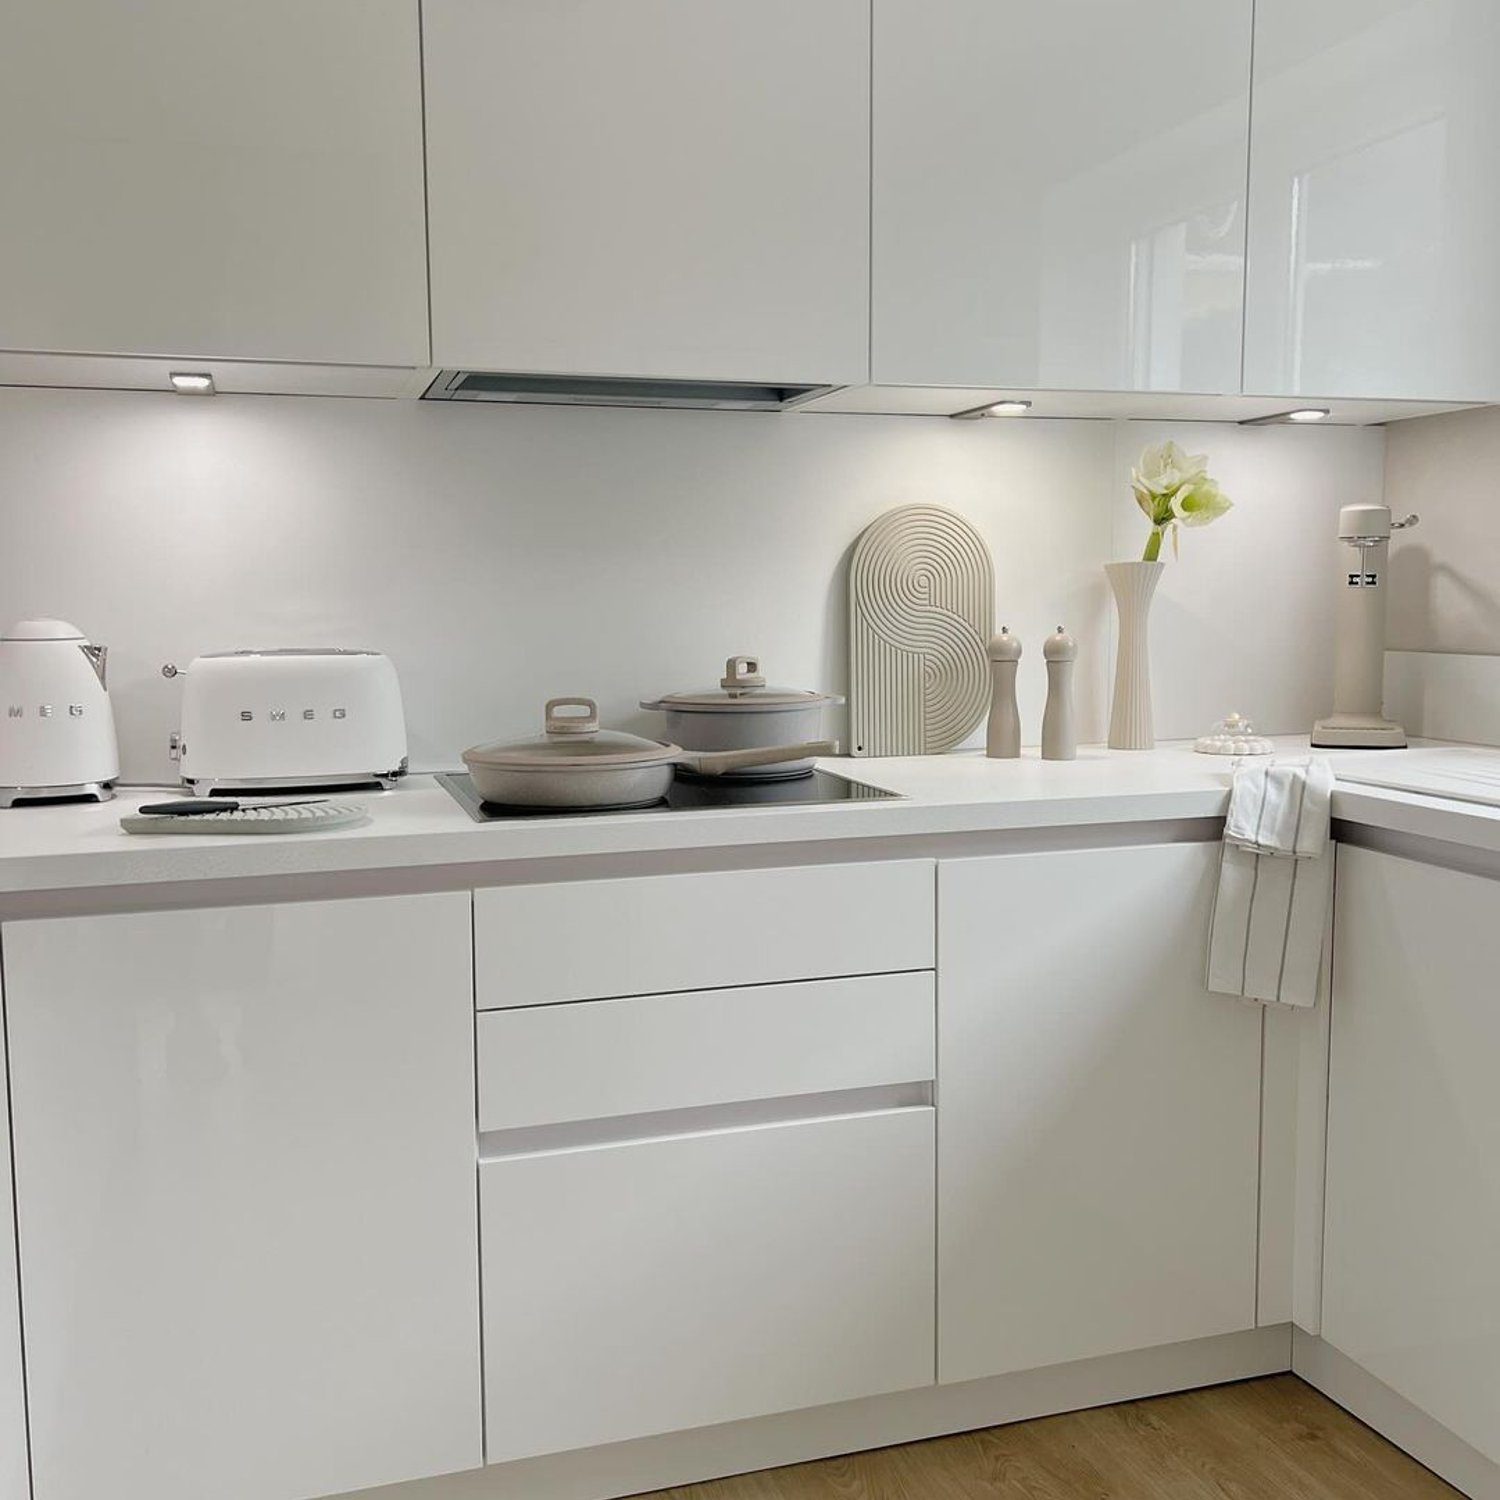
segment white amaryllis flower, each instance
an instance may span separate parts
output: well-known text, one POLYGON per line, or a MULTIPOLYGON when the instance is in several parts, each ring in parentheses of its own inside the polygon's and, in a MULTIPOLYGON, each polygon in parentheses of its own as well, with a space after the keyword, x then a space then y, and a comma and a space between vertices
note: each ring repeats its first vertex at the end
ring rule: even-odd
POLYGON ((1145 448, 1130 477, 1136 502, 1152 526, 1143 559, 1151 562, 1159 559, 1163 533, 1170 528, 1176 552, 1178 525, 1200 526, 1208 524, 1231 508, 1231 502, 1207 472, 1207 456, 1188 454, 1171 440, 1145 448))
POLYGON ((1200 480, 1207 476, 1207 455, 1188 455, 1174 442, 1170 440, 1163 443, 1149 446, 1144 450, 1131 477, 1138 494, 1143 490, 1155 497, 1170 496, 1185 484, 1200 480))
POLYGON ((1206 477, 1184 485, 1171 498, 1173 519, 1186 526, 1200 526, 1208 524, 1224 514, 1232 507, 1232 502, 1212 479, 1206 477))

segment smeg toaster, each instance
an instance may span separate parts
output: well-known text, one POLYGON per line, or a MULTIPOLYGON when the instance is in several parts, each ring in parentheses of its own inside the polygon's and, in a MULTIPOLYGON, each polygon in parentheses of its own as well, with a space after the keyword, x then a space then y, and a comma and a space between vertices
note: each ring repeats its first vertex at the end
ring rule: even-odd
POLYGON ((259 789, 333 787, 375 783, 388 787, 407 770, 407 740, 400 686, 394 666, 386 655, 366 650, 286 648, 215 653, 198 656, 182 671, 168 664, 163 675, 184 678, 179 730, 171 745, 183 785, 198 794, 259 789))

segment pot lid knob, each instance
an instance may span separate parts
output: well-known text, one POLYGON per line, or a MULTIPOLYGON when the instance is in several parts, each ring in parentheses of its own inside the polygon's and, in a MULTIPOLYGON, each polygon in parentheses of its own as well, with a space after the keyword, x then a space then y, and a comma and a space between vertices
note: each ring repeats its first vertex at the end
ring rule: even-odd
POLYGON ((578 738, 593 736, 599 731, 599 716, 596 701, 585 697, 560 697, 547 701, 544 713, 544 727, 547 737, 578 738), (563 713, 564 709, 581 710, 575 713, 563 713))
POLYGON ((766 680, 760 669, 760 658, 753 656, 733 656, 726 661, 725 674, 720 683, 721 687, 732 695, 766 687, 766 680))

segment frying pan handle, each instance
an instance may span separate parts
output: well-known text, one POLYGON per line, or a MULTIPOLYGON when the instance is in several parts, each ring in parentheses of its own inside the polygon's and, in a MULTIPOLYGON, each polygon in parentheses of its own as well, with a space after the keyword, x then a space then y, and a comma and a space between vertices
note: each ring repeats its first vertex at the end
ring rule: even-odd
POLYGON ((838 742, 824 740, 791 745, 718 752, 682 752, 677 763, 700 775, 717 775, 741 769, 789 762, 839 754, 838 742))
POLYGON ((596 701, 585 697, 559 697, 547 701, 544 713, 544 732, 550 736, 581 737, 596 734, 599 728, 599 716, 596 701), (582 709, 582 713, 562 714, 560 709, 582 709))

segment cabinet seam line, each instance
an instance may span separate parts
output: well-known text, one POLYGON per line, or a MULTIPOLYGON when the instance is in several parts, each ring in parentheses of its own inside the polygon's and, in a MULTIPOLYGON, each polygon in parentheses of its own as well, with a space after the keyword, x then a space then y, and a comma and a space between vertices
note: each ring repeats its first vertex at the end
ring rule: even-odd
POLYGON ((1262 1233, 1264 1214, 1266 1113, 1267 1008, 1261 1006, 1259 1033, 1258 1117, 1257 1146, 1254 1299, 1254 1327, 1261 1327, 1261 1280, 1264 1264, 1262 1233))
POLYGON ((873 355, 875 306, 874 293, 875 243, 874 237, 875 157, 875 0, 869 0, 867 8, 867 45, 868 49, 867 94, 867 316, 866 382, 874 383, 873 355))
POLYGON ((933 1176, 933 1370, 935 1386, 941 1384, 941 1271, 941 1224, 940 1194, 941 1186, 940 1147, 942 1128, 941 1091, 941 1035, 942 991, 940 982, 941 862, 934 860, 933 865, 933 956, 934 960, 933 1005, 933 1176))
POLYGON ((435 352, 432 310, 432 249, 429 168, 428 111, 426 89, 424 0, 416 0, 418 36, 419 94, 421 133, 425 295, 428 344, 427 356, 429 368, 433 365, 435 352))
POLYGON ((1258 0, 1250 0, 1250 41, 1248 57, 1244 210, 1241 287, 1241 321, 1239 363, 1239 392, 1244 395, 1246 382, 1250 264, 1250 233, 1255 84, 1255 60, 1258 0))
POLYGON ((19 1225, 19 1203, 15 1139, 15 1100, 10 1061, 8 1007, 3 978, 4 968, 4 935, 0 928, 0 1066, 3 1070, 6 1098, 7 1152, 11 1177, 10 1192, 11 1227, 16 1276, 15 1309, 19 1341, 23 1427, 26 1446, 26 1466, 28 1493, 33 1496, 36 1492, 29 1377, 25 1328, 24 1307, 21 1294, 21 1251, 19 1225))
POLYGON ((474 1114, 474 1186, 476 1262, 475 1267, 477 1290, 481 1458, 483 1466, 489 1464, 488 1410, 484 1327, 484 1272, 482 1190, 479 1147, 480 1125, 479 1066, 478 1061, 480 1012, 477 1007, 477 979, 476 922, 474 892, 470 890, 468 904, 470 949, 470 995, 472 1022, 471 1066, 474 1114))
POLYGON ((585 995, 550 1001, 539 1001, 518 1005, 479 1006, 476 991, 476 1012, 480 1015, 502 1014, 513 1011, 548 1009, 565 1006, 596 1004, 608 1001, 663 998, 688 995, 721 993, 737 990, 755 990, 854 980, 876 979, 936 973, 933 965, 920 968, 878 970, 865 972, 816 975, 799 978, 757 981, 724 985, 699 985, 681 989, 639 991, 626 994, 585 995))

